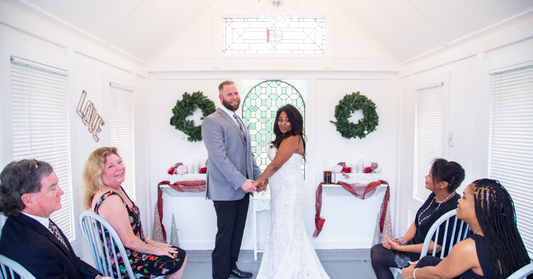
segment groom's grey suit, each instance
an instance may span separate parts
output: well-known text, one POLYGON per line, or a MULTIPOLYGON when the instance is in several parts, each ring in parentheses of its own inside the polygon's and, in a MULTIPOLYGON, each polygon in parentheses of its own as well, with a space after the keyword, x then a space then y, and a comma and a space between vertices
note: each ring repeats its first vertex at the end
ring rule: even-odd
POLYGON ((223 201, 240 200, 245 196, 245 192, 239 187, 248 179, 256 179, 260 176, 261 172, 255 161, 251 149, 251 145, 248 132, 246 132, 247 141, 243 138, 242 133, 238 125, 233 118, 219 107, 215 112, 205 118, 202 124, 202 137, 208 152, 207 175, 207 198, 216 201, 223 201))
POLYGON ((261 172, 253 157, 249 135, 247 129, 244 137, 236 121, 222 109, 218 108, 215 112, 205 118, 202 124, 202 137, 208 152, 207 173, 207 186, 206 197, 214 201, 214 205, 217 215, 217 223, 218 231, 212 256, 213 266, 213 278, 228 278, 231 270, 237 268, 236 263, 240 249, 249 203, 249 196, 240 188, 247 179, 255 180, 260 176, 261 172))

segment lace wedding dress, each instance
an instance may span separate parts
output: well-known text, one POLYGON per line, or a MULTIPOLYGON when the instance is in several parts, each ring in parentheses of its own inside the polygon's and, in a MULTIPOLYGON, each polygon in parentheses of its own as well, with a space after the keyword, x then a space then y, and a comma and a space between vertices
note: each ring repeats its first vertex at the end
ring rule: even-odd
MULTIPOLYGON (((319 260, 304 227, 303 214, 303 200, 305 196, 305 182, 301 173, 302 155, 294 153, 286 163, 273 175, 269 179, 269 184, 271 196, 270 209, 271 216, 266 238, 266 242, 263 256, 257 279, 268 279, 329 278, 319 260)), ((266 153, 271 161, 275 156, 277 149, 272 148, 266 153)))

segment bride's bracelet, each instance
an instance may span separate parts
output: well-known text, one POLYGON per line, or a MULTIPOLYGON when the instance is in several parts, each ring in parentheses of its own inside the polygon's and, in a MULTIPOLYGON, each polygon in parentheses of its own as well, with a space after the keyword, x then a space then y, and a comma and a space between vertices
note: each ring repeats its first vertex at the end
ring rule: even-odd
POLYGON ((403 237, 400 237, 396 239, 400 245, 406 245, 407 243, 408 242, 404 240, 403 237))

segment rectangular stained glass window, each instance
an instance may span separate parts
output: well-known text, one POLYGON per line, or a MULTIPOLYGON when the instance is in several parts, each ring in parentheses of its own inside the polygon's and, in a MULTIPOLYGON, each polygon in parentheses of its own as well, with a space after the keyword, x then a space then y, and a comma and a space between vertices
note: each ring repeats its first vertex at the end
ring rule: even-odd
POLYGON ((325 54, 325 18, 301 18, 295 21, 291 21, 288 26, 279 26, 267 20, 263 20, 255 18, 223 18, 223 53, 278 53, 325 54))

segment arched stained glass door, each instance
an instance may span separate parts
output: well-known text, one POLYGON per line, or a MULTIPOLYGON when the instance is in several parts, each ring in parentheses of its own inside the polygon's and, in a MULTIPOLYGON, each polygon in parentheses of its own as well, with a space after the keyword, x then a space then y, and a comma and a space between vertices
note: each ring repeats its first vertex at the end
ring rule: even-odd
POLYGON ((267 151, 271 141, 275 138, 273 128, 277 110, 286 104, 290 104, 298 108, 304 119, 304 132, 305 130, 305 102, 301 94, 293 85, 281 80, 268 80, 255 85, 248 93, 243 101, 242 110, 242 117, 245 121, 250 124, 249 128, 251 140, 252 150, 256 157, 256 161, 261 170, 265 169, 269 162, 267 155, 267 151))

